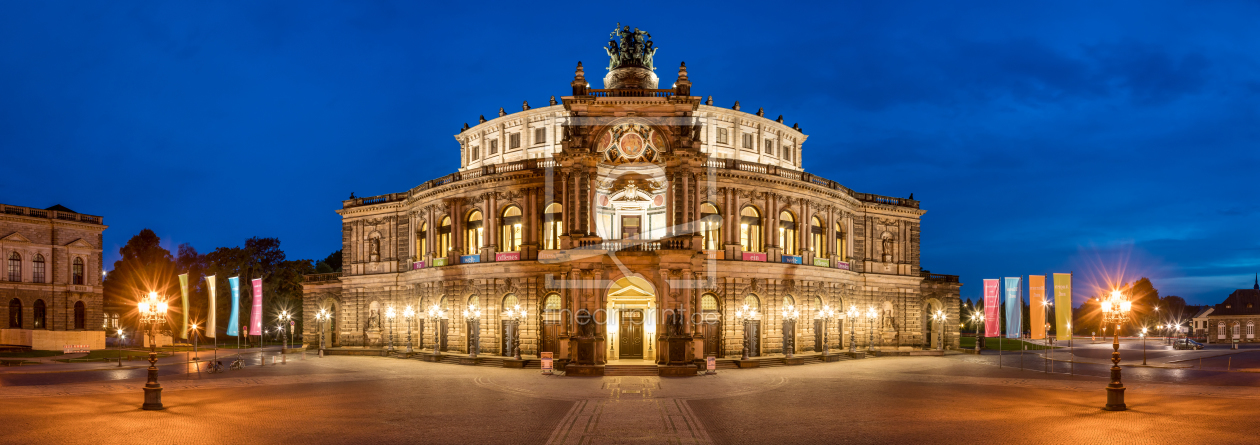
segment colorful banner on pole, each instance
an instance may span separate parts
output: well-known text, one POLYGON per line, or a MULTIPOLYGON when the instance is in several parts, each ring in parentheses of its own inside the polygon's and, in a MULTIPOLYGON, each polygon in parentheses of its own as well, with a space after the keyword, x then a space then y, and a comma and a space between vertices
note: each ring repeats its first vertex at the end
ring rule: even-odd
POLYGON ((1006 325, 1006 334, 1007 338, 1021 338, 1022 330, 1022 294, 1021 277, 1005 277, 1005 283, 1006 325))
POLYGON ((253 304, 251 313, 250 328, 250 335, 263 335, 262 326, 262 279, 254 279, 251 281, 253 293, 253 304))
POLYGON ((232 304, 226 333, 230 336, 238 336, 240 331, 239 314, 239 309, 240 305, 239 298, 239 277, 228 277, 232 304))
POLYGON ((1069 274, 1053 273, 1054 299, 1056 307, 1056 336, 1058 340, 1067 340, 1071 339, 1072 305, 1071 289, 1072 285, 1072 275, 1069 274))
POLYGON ((1029 278, 1030 317, 1031 339, 1045 339, 1047 332, 1046 306, 1045 291, 1045 275, 1030 275, 1029 278))
POLYGON ((185 273, 178 276, 181 288, 182 304, 183 313, 182 320, 183 318, 182 330, 180 336, 181 339, 188 339, 189 321, 188 317, 189 313, 188 281, 188 274, 185 273))
POLYGON ((999 288, 999 279, 983 279, 985 319, 985 337, 1000 337, 1000 311, 999 288))
POLYGON ((216 279, 215 275, 205 276, 208 292, 208 299, 209 311, 207 315, 206 326, 206 337, 213 338, 216 336, 217 327, 216 306, 216 279))

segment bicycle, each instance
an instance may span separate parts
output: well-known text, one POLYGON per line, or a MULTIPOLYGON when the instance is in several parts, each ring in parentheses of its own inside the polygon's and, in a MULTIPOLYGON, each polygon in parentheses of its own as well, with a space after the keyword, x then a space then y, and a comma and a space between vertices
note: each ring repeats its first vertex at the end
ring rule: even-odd
POLYGON ((218 373, 224 372, 223 366, 222 366, 221 362, 217 361, 208 361, 206 371, 207 374, 218 373))
POLYGON ((238 358, 237 359, 233 361, 230 365, 230 370, 239 370, 243 369, 244 365, 244 363, 242 359, 238 358))

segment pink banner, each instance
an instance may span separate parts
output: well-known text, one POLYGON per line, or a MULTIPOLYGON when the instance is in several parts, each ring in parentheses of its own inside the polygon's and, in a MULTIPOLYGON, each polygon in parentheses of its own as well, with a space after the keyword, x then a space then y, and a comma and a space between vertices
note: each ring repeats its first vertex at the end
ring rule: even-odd
POLYGON ((763 262, 767 261, 766 253, 746 252, 742 252, 742 261, 758 261, 763 262))
POLYGON ((250 327, 250 331, 249 335, 262 335, 262 279, 252 279, 253 299, 253 305, 251 313, 250 327))
POLYGON ((983 284, 985 315, 985 337, 997 337, 1001 336, 1000 330, 999 279, 984 279, 983 284))
POLYGON ((502 252, 500 253, 496 253, 495 262, 507 261, 520 261, 520 252, 502 252))
POLYGON ((836 268, 844 270, 850 270, 850 263, 841 261, 837 261, 836 264, 836 268))

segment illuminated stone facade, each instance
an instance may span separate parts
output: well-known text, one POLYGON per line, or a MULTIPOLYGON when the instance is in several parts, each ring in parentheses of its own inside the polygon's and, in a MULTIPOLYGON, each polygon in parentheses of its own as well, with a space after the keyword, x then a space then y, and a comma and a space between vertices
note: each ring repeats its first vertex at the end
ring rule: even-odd
POLYGON ((456 172, 402 192, 342 201, 343 273, 307 277, 304 339, 314 348, 319 338, 314 315, 322 308, 333 312, 333 321, 324 324, 329 346, 383 346, 394 329, 394 345, 401 345, 408 327, 401 319, 393 329, 384 313, 411 306, 424 314, 436 305, 447 314, 443 321, 417 320, 412 325, 413 344, 430 351, 436 338, 448 351, 467 352, 470 347, 468 308, 479 310, 477 343, 482 354, 510 355, 514 328, 506 312, 518 305, 528 313, 520 325, 520 348, 527 356, 550 350, 558 357, 600 365, 611 360, 641 359, 663 363, 691 362, 707 355, 740 356, 747 336, 751 356, 820 349, 822 305, 840 310, 839 319, 827 322, 829 348, 848 348, 853 337, 860 348, 912 350, 938 346, 943 325, 946 348, 958 347, 958 277, 929 274, 920 268, 920 205, 917 201, 858 192, 801 170, 804 131, 758 113, 717 107, 701 96, 693 96, 684 64, 671 89, 643 88, 643 66, 619 66, 610 71, 603 89, 591 89, 580 63, 570 83, 571 94, 549 105, 483 120, 455 135, 462 165, 456 172), (864 314, 851 322, 842 314, 852 306, 864 314), (746 322, 736 316, 746 306, 757 311, 746 322), (930 321, 935 311, 944 311, 945 322, 930 321), (799 314, 795 322, 784 319, 790 308, 799 314))

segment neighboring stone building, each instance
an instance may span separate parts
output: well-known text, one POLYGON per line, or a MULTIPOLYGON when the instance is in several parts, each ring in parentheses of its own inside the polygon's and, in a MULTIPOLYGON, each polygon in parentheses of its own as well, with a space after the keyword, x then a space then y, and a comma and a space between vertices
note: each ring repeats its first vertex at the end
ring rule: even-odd
POLYGON ((462 168, 404 192, 342 201, 344 273, 308 276, 305 286, 305 338, 311 347, 318 345, 320 324, 313 319, 321 308, 332 312, 333 322, 323 324, 329 346, 383 346, 392 328, 398 346, 407 332, 404 319, 392 327, 383 314, 410 306, 422 313, 412 329, 419 347, 467 352, 475 343, 482 353, 509 355, 516 336, 525 355, 544 351, 597 366, 611 360, 643 359, 663 363, 687 363, 708 355, 739 356, 746 342, 751 355, 820 349, 824 337, 821 310, 825 305, 838 311, 826 335, 830 348, 847 348, 852 338, 863 348, 910 350, 937 346, 941 325, 948 348, 958 346, 958 276, 928 274, 920 268, 920 202, 859 192, 801 170, 805 135, 799 126, 753 113, 713 106, 713 100, 693 95, 684 64, 672 89, 658 89, 649 37, 626 30, 617 33, 604 89, 591 89, 580 62, 570 83, 572 94, 546 106, 498 116, 456 133, 462 168), (852 307, 876 317, 845 321, 844 310, 852 307), (507 313, 518 305, 528 311, 519 328, 507 313), (435 307, 446 313, 435 322, 425 313, 435 307), (942 324, 929 319, 938 309, 948 316, 942 324))
POLYGON ((1211 312, 1207 313, 1209 334, 1207 338, 1209 343, 1257 342, 1256 325, 1260 323, 1260 275, 1258 275, 1252 289, 1239 289, 1235 291, 1221 303, 1214 306, 1211 312))
POLYGON ((104 324, 109 321, 104 316, 101 282, 102 260, 102 233, 106 228, 100 216, 79 214, 59 205, 44 210, 0 204, 0 258, 5 266, 0 272, 0 300, 7 304, 7 321, 0 330, 0 345, 30 346, 34 349, 58 350, 67 345, 87 345, 94 349, 105 348, 104 324))

